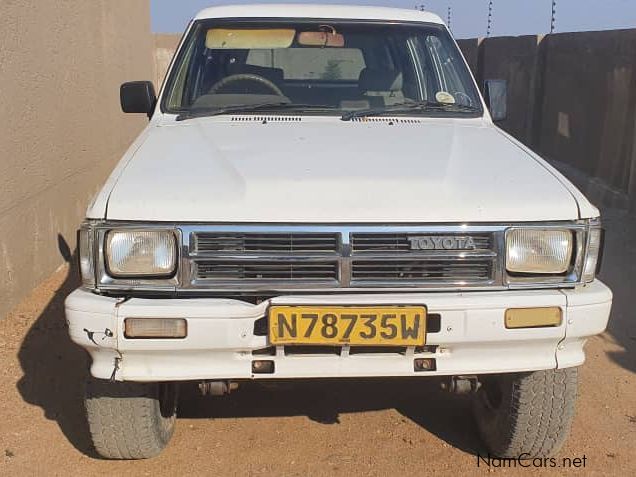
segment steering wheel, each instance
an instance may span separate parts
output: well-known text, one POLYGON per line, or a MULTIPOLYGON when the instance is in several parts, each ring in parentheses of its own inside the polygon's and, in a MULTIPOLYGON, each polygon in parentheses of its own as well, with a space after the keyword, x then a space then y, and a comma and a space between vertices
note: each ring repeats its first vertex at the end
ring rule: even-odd
POLYGON ((222 79, 212 86, 208 94, 213 94, 218 93, 222 90, 228 88, 228 86, 234 83, 245 82, 250 82, 255 83, 260 86, 264 86, 278 96, 285 96, 279 87, 275 83, 264 77, 254 74, 237 74, 229 76, 222 79))

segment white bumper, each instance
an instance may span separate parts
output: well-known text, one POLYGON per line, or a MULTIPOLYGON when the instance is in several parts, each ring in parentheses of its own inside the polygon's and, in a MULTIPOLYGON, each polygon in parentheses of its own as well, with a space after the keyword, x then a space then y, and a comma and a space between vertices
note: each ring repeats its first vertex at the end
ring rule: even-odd
POLYGON ((580 366, 585 360, 583 348, 587 338, 601 333, 606 329, 612 302, 612 292, 598 280, 590 285, 574 290, 559 290, 363 295, 284 296, 256 305, 228 299, 130 299, 126 301, 97 295, 78 289, 66 300, 66 312, 71 339, 90 353, 93 361, 91 371, 96 378, 130 381, 178 381, 185 380, 421 376, 502 373, 580 366), (269 304, 320 305, 381 305, 385 304, 426 305, 430 314, 441 314, 441 331, 427 334, 427 345, 434 346, 434 350, 416 354, 412 351, 405 353, 320 355, 286 355, 283 348, 277 349, 274 356, 256 356, 252 353, 269 347, 267 336, 255 335, 255 321, 265 317, 269 304), (182 340, 131 340, 124 337, 123 320, 130 317, 151 318, 185 318, 188 322, 188 337, 182 340), (562 307, 564 319, 561 327, 512 330, 504 328, 504 312, 509 308, 552 307, 562 307), (252 374, 252 361, 260 359, 275 361, 275 372, 271 374, 252 374), (416 372, 413 367, 415 358, 436 358, 436 371, 416 372))

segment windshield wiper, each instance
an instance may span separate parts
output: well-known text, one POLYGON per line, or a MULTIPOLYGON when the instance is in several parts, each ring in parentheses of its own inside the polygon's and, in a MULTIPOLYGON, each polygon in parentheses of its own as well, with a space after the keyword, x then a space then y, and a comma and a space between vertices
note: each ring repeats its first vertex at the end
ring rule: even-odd
POLYGON ((351 111, 342 115, 341 119, 344 121, 349 121, 355 118, 361 118, 381 115, 391 113, 401 113, 415 111, 440 111, 476 113, 480 111, 477 107, 469 106, 453 103, 445 103, 430 101, 420 101, 418 102, 408 102, 377 108, 373 108, 351 111))
POLYGON ((195 118, 216 116, 226 114, 245 112, 254 112, 264 110, 280 111, 283 110, 332 110, 336 108, 325 105, 296 104, 285 101, 274 102, 226 106, 221 107, 197 109, 182 113, 175 120, 182 121, 195 118))

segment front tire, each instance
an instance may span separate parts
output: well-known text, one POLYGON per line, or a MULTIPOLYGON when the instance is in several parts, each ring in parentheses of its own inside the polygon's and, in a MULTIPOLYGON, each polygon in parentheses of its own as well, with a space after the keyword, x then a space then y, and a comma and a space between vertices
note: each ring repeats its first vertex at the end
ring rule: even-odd
POLYGON ((95 450, 102 458, 124 460, 145 459, 157 456, 167 445, 173 434, 176 421, 177 391, 176 383, 116 383, 100 380, 90 380, 86 385, 85 404, 89 428, 95 450))
POLYGON ((554 456, 561 449, 569 434, 575 410, 578 380, 578 370, 574 368, 485 377, 475 400, 474 412, 480 434, 490 453, 494 456, 502 458, 529 458, 554 456))

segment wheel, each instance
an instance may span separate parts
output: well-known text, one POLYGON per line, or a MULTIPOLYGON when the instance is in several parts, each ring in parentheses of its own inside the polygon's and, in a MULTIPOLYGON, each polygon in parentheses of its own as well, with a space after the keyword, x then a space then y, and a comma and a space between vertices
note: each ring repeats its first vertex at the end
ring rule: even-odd
POLYGON ((158 455, 167 445, 173 435, 176 419, 177 393, 177 385, 172 383, 115 383, 99 380, 91 380, 87 383, 85 395, 85 404, 90 433, 97 453, 107 459, 146 459, 158 455))
POLYGON ((490 453, 501 458, 519 458, 550 457, 558 452, 568 437, 573 419, 577 394, 578 369, 572 368, 519 374, 501 375, 485 377, 475 399, 474 406, 475 417, 480 434, 490 453))

